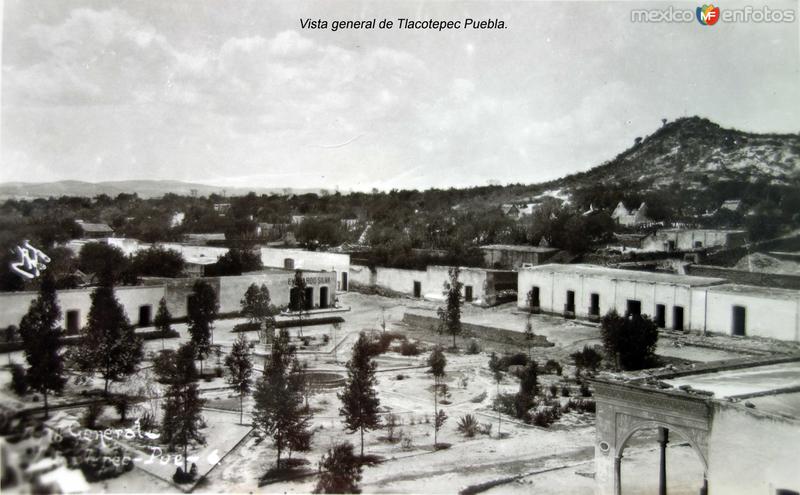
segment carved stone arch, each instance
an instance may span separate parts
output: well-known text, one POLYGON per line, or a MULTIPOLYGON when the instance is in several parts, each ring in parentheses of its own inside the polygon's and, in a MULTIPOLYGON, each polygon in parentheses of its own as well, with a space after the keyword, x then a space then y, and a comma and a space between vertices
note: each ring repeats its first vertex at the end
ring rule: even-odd
POLYGON ((708 463, 705 449, 707 449, 707 432, 691 427, 687 428, 670 423, 657 420, 643 420, 636 418, 630 418, 634 420, 626 425, 617 425, 616 434, 616 442, 615 457, 621 457, 627 443, 636 432, 647 429, 662 427, 675 432, 688 442, 703 465, 704 474, 708 472, 708 463))

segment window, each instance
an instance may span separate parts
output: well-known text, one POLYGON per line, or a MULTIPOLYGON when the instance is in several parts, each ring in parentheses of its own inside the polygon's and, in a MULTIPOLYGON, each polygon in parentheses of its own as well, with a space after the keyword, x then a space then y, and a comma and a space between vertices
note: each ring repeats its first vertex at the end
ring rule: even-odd
POLYGON ((694 243, 694 247, 698 249, 703 247, 703 245, 701 241, 695 241, 694 243))

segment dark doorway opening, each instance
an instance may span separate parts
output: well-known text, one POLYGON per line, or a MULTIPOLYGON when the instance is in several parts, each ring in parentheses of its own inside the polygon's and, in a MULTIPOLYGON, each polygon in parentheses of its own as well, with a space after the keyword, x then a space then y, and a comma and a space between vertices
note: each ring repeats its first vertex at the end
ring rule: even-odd
POLYGON ((465 286, 465 300, 469 302, 473 301, 473 287, 471 286, 465 286))
POLYGON ((599 316, 600 310, 599 305, 600 299, 599 294, 595 293, 590 294, 590 299, 589 316, 599 316))
POLYGON ((139 307, 139 320, 138 326, 143 327, 150 326, 152 321, 151 316, 152 310, 152 306, 148 305, 143 305, 139 307))
POLYGON ((575 310, 575 291, 568 290, 566 294, 565 314, 569 316, 574 316, 575 310))
POLYGON ((632 316, 641 316, 641 301, 637 300, 627 300, 626 314, 632 316))
POLYGON ((345 292, 348 291, 348 275, 347 271, 342 273, 341 290, 345 292))
POLYGON ((681 331, 684 329, 684 308, 680 306, 674 306, 673 311, 673 329, 681 331))
POLYGON ((298 311, 300 308, 300 289, 295 287, 290 289, 290 296, 289 309, 292 311, 298 311))
POLYGON ((80 328, 78 327, 80 326, 79 311, 77 310, 68 310, 66 313, 66 332, 70 334, 78 333, 80 328))
POLYGON ((418 298, 422 297, 421 296, 421 282, 417 281, 413 281, 413 297, 418 298))
POLYGON ((665 313, 666 309, 665 305, 661 304, 656 304, 656 315, 655 322, 658 328, 665 328, 665 313))
POLYGON ((306 287, 305 290, 305 308, 303 309, 308 310, 313 309, 314 301, 313 297, 314 295, 313 290, 314 292, 313 287, 306 287))
POLYGON ((733 306, 733 325, 732 332, 734 336, 746 336, 746 311, 745 307, 741 306, 733 306))
POLYGON ((533 286, 530 293, 530 299, 529 303, 533 311, 539 311, 540 307, 540 290, 538 286, 533 286))
POLYGON ((323 309, 328 307, 329 305, 328 298, 329 300, 329 291, 328 287, 324 286, 320 288, 320 295, 319 308, 323 309))

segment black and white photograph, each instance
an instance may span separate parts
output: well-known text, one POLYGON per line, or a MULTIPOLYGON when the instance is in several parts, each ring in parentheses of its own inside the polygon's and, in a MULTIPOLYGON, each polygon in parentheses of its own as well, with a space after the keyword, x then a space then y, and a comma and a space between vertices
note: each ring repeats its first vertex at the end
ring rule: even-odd
POLYGON ((797 0, 469 0, 0 0, 0 492, 12 494, 293 494, 330 493, 494 495, 800 495, 800 12, 797 0))

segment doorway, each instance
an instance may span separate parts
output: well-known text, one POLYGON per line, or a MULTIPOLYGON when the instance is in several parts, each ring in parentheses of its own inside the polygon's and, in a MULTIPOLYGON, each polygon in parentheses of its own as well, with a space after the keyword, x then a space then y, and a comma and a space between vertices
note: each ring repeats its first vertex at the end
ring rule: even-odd
POLYGON ((746 311, 745 307, 741 306, 733 306, 733 310, 732 314, 733 318, 733 323, 732 334, 735 336, 746 336, 746 311))

